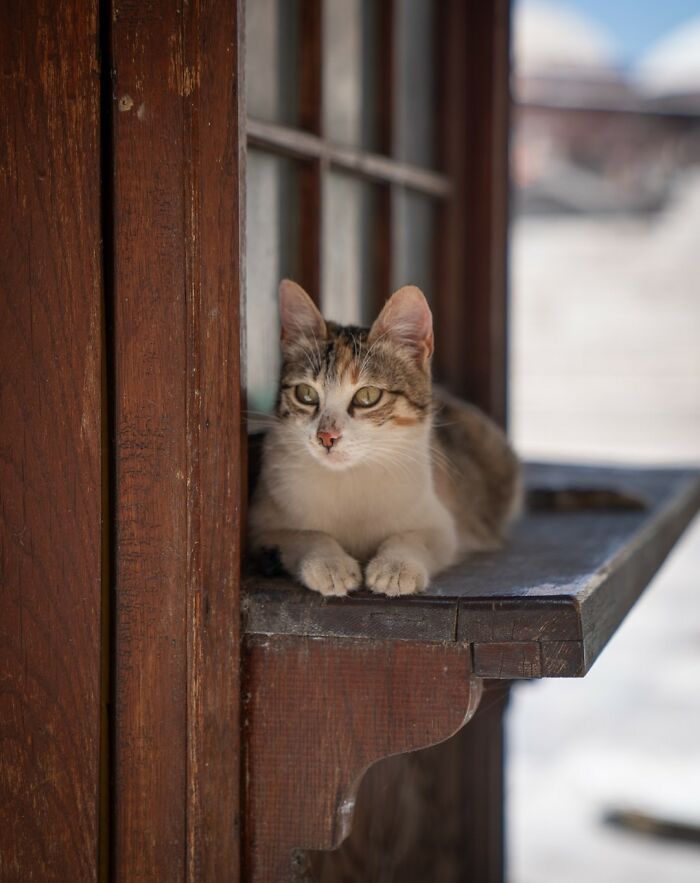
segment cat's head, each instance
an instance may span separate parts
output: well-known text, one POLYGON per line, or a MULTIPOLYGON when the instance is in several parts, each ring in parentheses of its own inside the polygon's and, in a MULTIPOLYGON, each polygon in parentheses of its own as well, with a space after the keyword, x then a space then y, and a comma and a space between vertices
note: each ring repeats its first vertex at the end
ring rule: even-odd
POLYGON ((432 314, 424 296, 416 286, 404 286, 391 296, 370 329, 341 325, 325 320, 307 293, 294 282, 283 280, 280 287, 282 367, 277 410, 279 432, 283 433, 286 444, 301 448, 329 468, 345 469, 363 462, 374 462, 380 465, 402 464, 409 470, 416 461, 415 443, 426 434, 430 422, 431 392, 430 362, 433 350, 432 314))

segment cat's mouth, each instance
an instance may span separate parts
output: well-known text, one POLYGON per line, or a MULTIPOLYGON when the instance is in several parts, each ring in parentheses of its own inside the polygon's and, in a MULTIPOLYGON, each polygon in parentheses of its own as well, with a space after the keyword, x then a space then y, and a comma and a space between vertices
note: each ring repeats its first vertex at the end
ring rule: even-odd
POLYGON ((336 444, 328 448, 318 445, 311 444, 310 447, 314 458, 319 461, 328 468, 335 469, 345 468, 353 464, 354 459, 350 453, 345 449, 336 444))

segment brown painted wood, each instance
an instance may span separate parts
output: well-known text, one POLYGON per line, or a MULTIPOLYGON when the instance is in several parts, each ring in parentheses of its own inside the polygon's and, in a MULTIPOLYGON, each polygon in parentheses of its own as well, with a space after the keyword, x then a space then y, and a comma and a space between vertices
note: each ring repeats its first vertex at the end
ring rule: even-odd
POLYGON ((464 3, 459 0, 449 0, 441 11, 445 58, 438 93, 441 99, 443 167, 452 184, 453 197, 441 220, 438 301, 436 305, 436 375, 456 394, 480 406, 503 426, 506 420, 507 326, 507 240, 509 172, 508 147, 510 0, 495 0, 491 3, 464 3))
POLYGON ((114 823, 113 866, 115 880, 183 879, 185 868, 187 768, 187 502, 187 286, 185 238, 185 159, 181 20, 174 5, 116 7, 112 26, 115 111, 114 126, 114 358, 115 380, 116 510, 114 664, 114 823))
POLYGON ((245 880, 278 883, 302 872, 306 866, 303 850, 335 847, 349 833, 356 789, 363 773, 371 763, 389 755, 412 750, 446 739, 473 714, 480 696, 480 682, 472 678, 469 649, 455 644, 418 644, 277 637, 248 639, 246 655, 247 669, 245 724, 247 736, 246 777, 245 880))
POLYGON ((115 5, 112 28, 114 80, 114 288, 115 470, 114 783, 113 876, 118 880, 234 879, 238 871, 238 571, 241 529, 242 469, 239 310, 242 281, 242 56, 240 3, 220 4, 212 1, 184 6, 174 2, 115 5))
MULTIPOLYGON (((322 243, 323 181, 325 160, 319 156, 299 163, 300 195, 299 215, 303 231, 299 237, 298 276, 297 280, 319 305, 320 301, 322 281, 322 243)), ((322 0, 301 0, 299 11, 299 125, 305 130, 320 137, 322 130, 322 0)))
POLYGON ((191 18, 185 20, 185 46, 198 86, 185 103, 187 124, 186 163, 190 175, 187 188, 190 199, 185 234, 188 244, 188 391, 187 438, 188 477, 188 735, 187 878, 191 881, 235 880, 239 872, 240 808, 240 748, 239 587, 243 543, 242 502, 246 497, 246 447, 241 416, 243 394, 240 362, 242 317, 241 300, 244 284, 244 103, 242 3, 208 0, 192 7, 191 18))
POLYGON ((497 883, 503 879, 503 714, 507 703, 509 683, 486 682, 479 707, 471 720, 451 738, 437 746, 389 758, 370 768, 360 784, 351 834, 337 850, 311 854, 307 879, 320 883, 363 883, 369 881, 388 883, 422 883, 427 880, 454 883, 464 880, 497 883))
POLYGON ((58 4, 42 0, 17 0, 4 5, 0 41, 3 75, 0 79, 0 254, 0 636, 0 877, 4 880, 89 880, 97 877, 99 808, 102 537, 102 278, 100 249, 99 138, 99 73, 97 51, 97 3, 76 0, 58 4))
POLYGON ((320 135, 322 130, 322 25, 322 0, 299 0, 299 124, 305 130, 320 135))
MULTIPOLYGON (((374 109, 378 151, 390 158, 395 150, 394 115, 396 80, 396 42, 395 35, 396 3, 392 0, 385 0, 376 8, 377 28, 377 53, 375 59, 369 60, 365 64, 376 64, 376 93, 374 109)), ((374 289, 370 295, 372 316, 378 315, 393 290, 394 275, 393 232, 393 205, 398 187, 394 184, 386 184, 376 188, 376 199, 372 245, 372 265, 374 269, 374 289)))
POLYGON ((362 590, 345 599, 324 599, 282 578, 261 577, 252 573, 246 580, 244 602, 245 626, 248 633, 377 638, 389 640, 440 641, 454 640, 480 647, 475 656, 475 673, 484 677, 576 676, 585 674, 700 507, 700 474, 693 470, 664 470, 532 465, 525 471, 528 484, 548 492, 571 488, 604 487, 646 502, 647 508, 531 512, 517 524, 502 551, 472 556, 436 578, 423 596, 392 600, 362 590), (535 647, 542 651, 539 663, 535 647))

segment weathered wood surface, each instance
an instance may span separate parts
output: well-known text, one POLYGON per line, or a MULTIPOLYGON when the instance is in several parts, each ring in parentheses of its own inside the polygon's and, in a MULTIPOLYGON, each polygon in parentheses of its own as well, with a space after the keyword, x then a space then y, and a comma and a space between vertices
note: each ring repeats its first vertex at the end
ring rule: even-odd
POLYGON ((646 509, 529 513, 516 525, 503 551, 474 556, 436 578, 425 594, 414 598, 388 599, 363 590, 346 599, 323 599, 288 580, 250 576, 246 581, 244 604, 246 631, 251 633, 382 638, 401 640, 470 642, 474 649, 475 671, 479 676, 500 678, 584 675, 638 597, 700 506, 700 475, 695 471, 533 465, 527 468, 528 485, 541 488, 609 488, 648 502, 646 509))
POLYGON ((88 880, 97 878, 99 810, 102 536, 101 380, 102 336, 99 176, 99 73, 97 53, 97 3, 78 0, 58 4, 43 0, 16 0, 3 4, 0 49, 3 71, 0 81, 0 473, 0 880, 88 880))
POLYGON ((356 789, 366 768, 375 761, 400 752, 411 751, 447 739, 475 712, 481 693, 481 682, 473 677, 469 648, 458 644, 415 644, 407 642, 324 640, 283 636, 271 638, 252 637, 247 641, 244 727, 246 734, 245 779, 244 880, 274 883, 303 875, 307 865, 303 850, 334 848, 350 832, 356 789))
POLYGON ((242 287, 242 76, 242 26, 241 3, 205 3, 114 4, 112 22, 114 197, 114 313, 110 330, 113 335, 115 467, 115 529, 113 817, 113 877, 119 880, 235 879, 238 873, 239 823, 239 629, 238 582, 242 501, 245 497, 240 414, 240 299, 242 287))

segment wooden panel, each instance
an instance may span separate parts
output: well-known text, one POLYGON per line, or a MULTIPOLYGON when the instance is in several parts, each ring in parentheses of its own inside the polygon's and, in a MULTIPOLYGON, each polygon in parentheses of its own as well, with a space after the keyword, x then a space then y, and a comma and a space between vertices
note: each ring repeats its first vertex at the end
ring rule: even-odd
POLYGON ((97 59, 97 3, 73 0, 58 5, 47 0, 15 0, 4 5, 0 42, 3 72, 0 82, 0 339, 0 777, 0 877, 4 880, 88 880, 97 878, 100 721, 100 650, 102 530, 101 425, 102 292, 100 251, 99 136, 99 73, 97 59))
POLYGON ((250 639, 247 652, 246 719, 246 881, 281 881, 291 878, 293 862, 300 873, 306 864, 301 850, 335 847, 350 831, 356 787, 367 765, 388 755, 419 748, 449 737, 473 714, 480 696, 480 682, 472 679, 469 649, 455 644, 426 645, 361 641, 333 641, 282 637, 269 639, 250 639))
POLYGON ((188 629, 188 881, 236 880, 239 874, 240 794, 240 668, 240 578, 246 474, 244 424, 241 418, 241 304, 245 278, 243 241, 244 121, 243 58, 241 2, 206 0, 192 9, 192 18, 186 20, 186 56, 192 59, 198 88, 186 104, 189 119, 187 154, 190 209, 185 234, 191 249, 188 256, 188 487, 188 629))
MULTIPOLYGON (((252 633, 358 637, 424 641, 454 640, 482 645, 523 645, 534 642, 549 652, 542 676, 584 674, 607 642, 700 506, 700 473, 690 470, 625 469, 540 465, 527 467, 527 484, 543 489, 537 497, 556 496, 556 489, 580 488, 584 497, 597 498, 586 488, 609 488, 621 497, 645 501, 645 508, 530 512, 515 526, 502 551, 474 555, 434 579, 426 593, 414 598, 390 599, 362 590, 347 598, 327 600, 283 578, 248 576, 245 597, 246 630, 252 633), (558 660, 560 642, 565 655, 558 660)), ((499 668, 501 677, 526 677, 522 654, 501 653, 498 665, 510 659, 514 666, 499 668)), ((498 673, 491 663, 475 670, 480 676, 497 677, 498 673)), ((493 659, 495 650, 483 650, 493 659)))
POLYGON ((477 643, 473 645, 474 664, 475 670, 481 672, 483 677, 498 679, 507 678, 541 678, 542 672, 540 653, 540 644, 536 642, 513 642, 486 644, 477 643))
POLYGON ((114 232, 115 236, 114 329, 116 481, 114 732, 114 871, 116 879, 183 879, 185 864, 185 812, 187 737, 187 504, 186 395, 187 363, 187 287, 184 231, 185 205, 182 83, 180 19, 174 4, 117 6, 113 24, 113 66, 117 72, 114 87, 118 110, 114 120, 114 232))
POLYGON ((114 343, 116 477, 114 789, 114 875, 116 879, 235 879, 238 871, 238 589, 242 472, 240 427, 239 308, 241 289, 241 145, 238 139, 242 96, 239 5, 208 2, 181 7, 176 1, 153 4, 120 4, 115 10, 112 31, 114 79, 114 343))
POLYGON ((444 64, 437 93, 441 100, 443 166, 453 185, 454 197, 443 217, 438 240, 442 245, 436 314, 436 371, 439 378, 456 394, 477 404, 501 424, 506 420, 507 250, 508 201, 508 145, 510 0, 495 0, 491 3, 464 3, 459 0, 449 0, 441 9, 444 64))
MULTIPOLYGON (((473 598, 463 605, 458 618, 457 639, 485 643, 535 641, 542 641, 562 639, 574 640, 581 638, 579 613, 575 605, 566 597, 549 599, 543 598, 530 605, 523 603, 523 598, 506 600, 486 599, 481 601, 473 598)), ((473 588, 478 586, 476 579, 473 588)))
POLYGON ((312 854, 309 863, 309 879, 321 883, 364 883, 368 881, 396 881, 402 883, 422 883, 429 880, 441 883, 500 883, 503 878, 503 714, 507 703, 509 683, 486 682, 479 706, 473 718, 455 735, 438 746, 386 759, 369 769, 359 786, 351 835, 336 851, 312 854))

